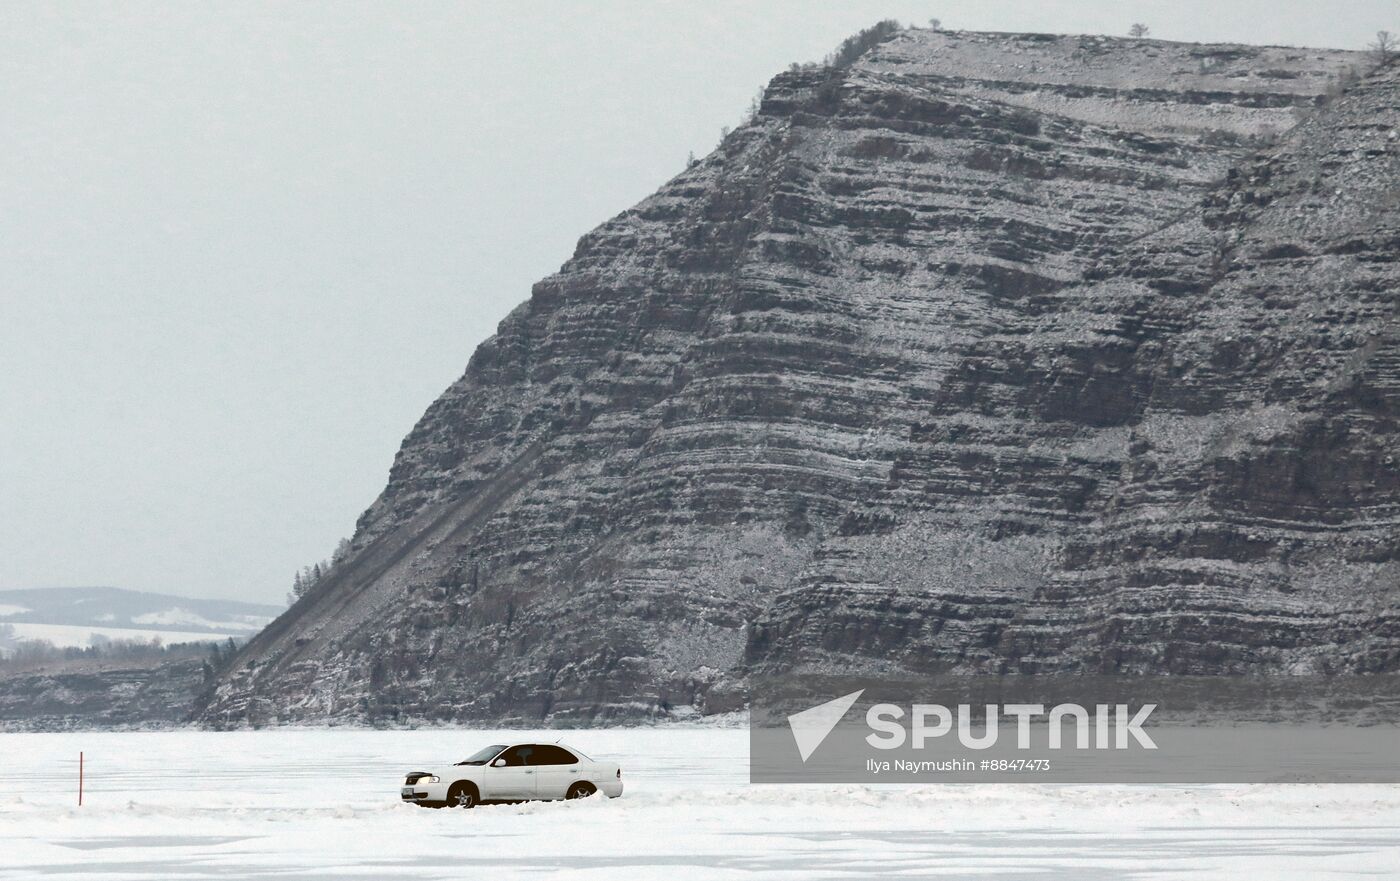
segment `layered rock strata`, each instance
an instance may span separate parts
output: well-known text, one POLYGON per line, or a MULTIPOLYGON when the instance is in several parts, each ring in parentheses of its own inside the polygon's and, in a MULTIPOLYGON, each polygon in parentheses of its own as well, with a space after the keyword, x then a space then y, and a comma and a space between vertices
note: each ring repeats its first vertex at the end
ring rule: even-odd
POLYGON ((539 282, 404 441, 384 491, 359 521, 352 556, 246 648, 203 712, 206 720, 249 722, 306 719, 597 720, 740 707, 751 671, 844 669, 1174 672, 1392 670, 1400 663, 1395 545, 1400 466, 1393 439, 1400 355, 1397 345, 1397 71, 1381 71, 1340 95, 1341 80, 1365 59, 1348 52, 1077 37, 909 31, 875 47, 849 69, 796 70, 774 78, 755 117, 649 198, 586 235, 561 271, 539 282))

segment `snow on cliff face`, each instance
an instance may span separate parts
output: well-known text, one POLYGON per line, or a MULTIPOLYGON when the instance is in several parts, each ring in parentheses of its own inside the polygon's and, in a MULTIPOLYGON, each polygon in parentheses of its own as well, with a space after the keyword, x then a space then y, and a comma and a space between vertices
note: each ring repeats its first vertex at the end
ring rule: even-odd
POLYGON ((1393 305, 1397 274, 1397 72, 1382 72, 1323 107, 1332 77, 1362 59, 1345 52, 1085 38, 908 31, 877 47, 849 70, 798 70, 774 78, 754 119, 651 197, 581 238, 575 256, 506 319, 404 441, 384 492, 361 519, 351 560, 256 639, 221 683, 205 718, 233 721, 307 718, 590 719, 657 713, 684 704, 721 712, 742 703, 745 672, 773 668, 1158 671, 1393 670, 1400 664, 1393 516, 1400 505, 1400 453, 1390 449, 1400 360, 1393 305))

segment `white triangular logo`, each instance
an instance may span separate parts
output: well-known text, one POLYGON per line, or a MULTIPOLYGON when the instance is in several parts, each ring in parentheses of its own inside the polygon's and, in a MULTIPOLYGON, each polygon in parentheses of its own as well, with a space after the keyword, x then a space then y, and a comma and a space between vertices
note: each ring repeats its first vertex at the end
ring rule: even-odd
POLYGON ((809 757, 821 744, 841 720, 849 709, 863 693, 863 689, 789 716, 788 721, 802 761, 806 762, 809 757))

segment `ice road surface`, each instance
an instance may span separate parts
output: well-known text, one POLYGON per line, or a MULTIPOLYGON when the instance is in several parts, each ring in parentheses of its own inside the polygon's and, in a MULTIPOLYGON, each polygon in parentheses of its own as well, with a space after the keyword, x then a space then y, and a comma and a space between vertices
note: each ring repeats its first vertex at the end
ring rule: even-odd
POLYGON ((0 878, 171 879, 588 878, 1076 878, 1400 878, 1400 786, 1055 787, 1020 785, 898 788, 747 786, 745 729, 663 729, 564 732, 293 730, 217 733, 186 731, 147 733, 0 734, 0 878), (561 738, 596 758, 620 760, 627 789, 623 798, 432 811, 398 802, 403 772, 448 764, 493 741, 561 738), (78 750, 86 752, 87 790, 83 808, 75 805, 78 750))

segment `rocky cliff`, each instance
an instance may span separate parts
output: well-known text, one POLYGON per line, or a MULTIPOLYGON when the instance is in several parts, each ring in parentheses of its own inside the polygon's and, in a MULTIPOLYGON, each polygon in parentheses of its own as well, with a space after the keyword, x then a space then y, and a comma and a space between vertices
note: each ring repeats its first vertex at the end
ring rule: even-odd
POLYGON ((0 732, 78 730, 100 728, 151 728, 168 727, 187 722, 194 711, 198 710, 211 672, 202 658, 185 656, 166 660, 137 660, 94 662, 52 662, 33 669, 0 669, 0 732))
POLYGON ((792 70, 773 79, 754 118, 651 197, 586 235, 561 271, 539 282, 406 438, 383 493, 360 519, 351 557, 246 648, 205 711, 205 719, 257 722, 313 718, 588 720, 742 706, 745 674, 766 669, 1205 671, 1396 669, 1400 664, 1399 452, 1393 442, 1400 391, 1400 325, 1394 314, 1400 238, 1400 73, 1384 70, 1341 92, 1344 75, 1366 59, 1334 51, 1077 37, 905 31, 848 68, 792 70))

